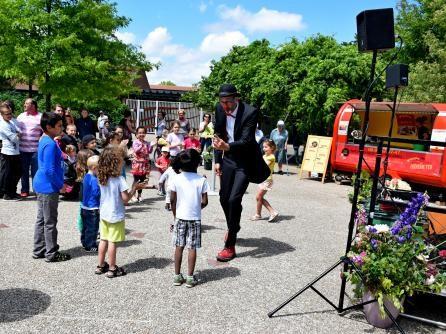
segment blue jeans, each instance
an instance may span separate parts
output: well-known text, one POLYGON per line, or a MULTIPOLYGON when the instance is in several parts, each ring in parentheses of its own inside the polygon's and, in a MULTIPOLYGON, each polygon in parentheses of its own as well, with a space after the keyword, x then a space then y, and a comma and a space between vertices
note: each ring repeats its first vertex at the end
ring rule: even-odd
POLYGON ((81 215, 83 224, 81 234, 81 242, 82 246, 86 249, 90 249, 93 247, 97 247, 97 236, 99 228, 99 222, 100 218, 99 213, 99 209, 88 210, 81 208, 81 215))
POLYGON ((29 176, 29 172, 31 166, 31 178, 34 178, 38 168, 38 165, 37 152, 20 152, 22 169, 21 184, 21 192, 24 192, 29 193, 30 191, 29 176))

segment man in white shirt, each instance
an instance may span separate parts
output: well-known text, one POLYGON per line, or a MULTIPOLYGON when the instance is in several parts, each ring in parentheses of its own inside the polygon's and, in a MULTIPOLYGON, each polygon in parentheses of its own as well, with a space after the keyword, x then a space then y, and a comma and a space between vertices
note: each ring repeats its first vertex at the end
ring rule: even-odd
POLYGON ((105 122, 108 121, 108 116, 104 114, 105 113, 101 110, 100 109, 99 116, 97 119, 97 125, 99 132, 99 137, 102 139, 104 136, 103 131, 105 127, 105 122))
POLYGON ((264 161, 255 137, 256 126, 258 121, 258 111, 254 107, 239 100, 236 88, 231 84, 225 84, 220 87, 219 96, 220 102, 217 106, 215 117, 215 132, 216 136, 213 141, 213 146, 216 150, 215 159, 215 171, 220 177, 220 202, 226 217, 228 229, 225 238, 225 246, 217 255, 217 261, 229 261, 236 256, 235 247, 237 235, 240 229, 240 221, 242 209, 242 198, 250 182, 257 183, 263 182, 271 173, 264 161))

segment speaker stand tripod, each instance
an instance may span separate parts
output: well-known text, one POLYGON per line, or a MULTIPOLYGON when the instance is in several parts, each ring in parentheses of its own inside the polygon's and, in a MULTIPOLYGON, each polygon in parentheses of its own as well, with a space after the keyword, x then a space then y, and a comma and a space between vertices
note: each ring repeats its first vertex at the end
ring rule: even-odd
MULTIPOLYGON (((373 50, 373 54, 372 58, 369 84, 365 96, 366 105, 364 117, 364 121, 362 125, 362 134, 359 146, 359 154, 354 187, 354 193, 352 201, 352 206, 349 224, 347 241, 345 254, 334 264, 283 303, 272 311, 268 313, 268 317, 271 317, 305 291, 309 289, 313 290, 320 297, 335 309, 338 313, 342 313, 352 309, 357 308, 376 301, 376 300, 361 303, 348 307, 344 307, 344 298, 346 286, 346 276, 342 275, 340 292, 338 306, 337 306, 318 290, 314 286, 318 281, 334 270, 343 263, 343 272, 347 272, 349 269, 354 271, 361 279, 364 283, 364 277, 360 269, 349 259, 347 255, 350 251, 353 238, 353 232, 355 228, 355 220, 357 209, 358 198, 360 187, 360 182, 367 130, 368 129, 371 98, 371 91, 374 81, 377 56, 377 50, 373 50)), ((386 313, 401 333, 405 333, 396 320, 390 313, 384 304, 384 309, 386 313)))

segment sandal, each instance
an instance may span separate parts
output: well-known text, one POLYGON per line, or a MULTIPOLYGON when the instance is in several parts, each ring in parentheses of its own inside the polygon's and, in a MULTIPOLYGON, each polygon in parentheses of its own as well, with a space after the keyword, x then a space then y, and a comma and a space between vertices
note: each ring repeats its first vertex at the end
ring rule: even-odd
POLYGON ((104 262, 103 266, 99 266, 99 265, 96 267, 95 274, 99 275, 102 274, 107 273, 109 269, 109 264, 106 262, 104 262))
POLYGON ((110 269, 109 269, 107 273, 104 275, 108 278, 111 278, 118 277, 126 275, 126 273, 123 268, 121 268, 116 265, 114 270, 110 269))
POLYGON ((252 221, 256 221, 262 219, 261 215, 256 214, 249 219, 252 221))
POLYGON ((268 218, 268 222, 274 222, 279 215, 279 213, 277 212, 273 212, 275 213, 271 214, 269 220, 268 218))

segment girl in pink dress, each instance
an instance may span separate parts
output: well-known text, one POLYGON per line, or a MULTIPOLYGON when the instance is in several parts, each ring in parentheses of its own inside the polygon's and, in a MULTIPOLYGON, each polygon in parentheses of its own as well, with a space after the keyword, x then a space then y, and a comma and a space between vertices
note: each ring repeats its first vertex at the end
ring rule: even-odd
MULTIPOLYGON (((150 173, 150 162, 149 155, 151 152, 151 147, 149 143, 145 140, 146 133, 146 129, 141 126, 136 129, 136 139, 132 145, 133 155, 131 173, 134 177, 134 182, 136 183, 143 182, 149 177, 150 173)), ((138 190, 137 200, 139 203, 142 193, 142 189, 138 190)))

